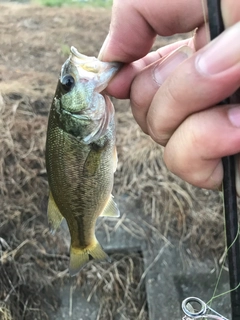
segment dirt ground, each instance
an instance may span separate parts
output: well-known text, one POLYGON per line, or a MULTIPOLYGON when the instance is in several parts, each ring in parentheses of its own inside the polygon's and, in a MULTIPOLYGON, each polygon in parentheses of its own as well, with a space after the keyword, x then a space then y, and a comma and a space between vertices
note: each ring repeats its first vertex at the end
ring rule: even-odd
MULTIPOLYGON (((46 306, 53 310, 58 308, 60 303, 54 293, 56 289, 55 284, 63 281, 67 275, 68 255, 68 246, 61 233, 53 237, 48 230, 46 215, 48 188, 44 156, 47 118, 61 66, 68 55, 68 48, 73 44, 83 54, 96 56, 107 33, 110 19, 110 11, 106 9, 46 8, 31 5, 9 4, 0 3, 0 11, 0 181, 0 319, 47 319, 46 306)), ((224 233, 221 198, 218 193, 194 188, 169 173, 162 161, 162 149, 140 131, 132 118, 128 101, 114 101, 117 115, 117 143, 119 160, 114 189, 115 195, 127 194, 143 208, 143 217, 159 233, 171 238, 178 239, 180 244, 188 245, 192 255, 198 258, 211 254, 217 260, 224 250, 224 233)), ((123 256, 117 256, 118 268, 103 281, 105 286, 99 288, 100 295, 104 292, 107 282, 110 294, 116 296, 127 305, 138 305, 126 317, 130 319, 147 319, 146 313, 140 310, 145 296, 137 293, 129 287, 129 301, 124 300, 124 281, 128 281, 125 276, 126 270, 132 270, 133 286, 139 281, 131 266, 137 267, 139 257, 133 256, 130 260, 123 256)), ((77 278, 76 285, 94 286, 96 277, 104 271, 104 267, 99 271, 93 262, 86 270, 82 277, 77 278)), ((98 319, 113 319, 117 308, 111 301, 107 304, 107 314, 101 311, 98 319)), ((177 36, 173 39, 159 38, 154 46, 156 48, 183 36, 177 36)))

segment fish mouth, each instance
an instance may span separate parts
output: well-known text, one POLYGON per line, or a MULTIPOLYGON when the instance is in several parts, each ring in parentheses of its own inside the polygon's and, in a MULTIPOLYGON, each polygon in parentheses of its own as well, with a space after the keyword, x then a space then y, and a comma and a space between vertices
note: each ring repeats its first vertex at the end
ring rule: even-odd
POLYGON ((114 69, 118 70, 122 64, 117 62, 104 62, 94 57, 90 57, 80 53, 74 46, 71 46, 70 53, 71 51, 70 60, 70 61, 76 65, 76 66, 80 66, 85 70, 89 72, 97 73, 101 73, 109 70, 110 69, 114 69))
POLYGON ((72 46, 70 56, 68 60, 76 68, 80 79, 87 81, 93 81, 94 83, 95 91, 101 93, 107 86, 109 82, 116 73, 120 68, 123 64, 116 62, 104 62, 94 57, 89 57, 83 54, 79 53, 77 49, 72 46))

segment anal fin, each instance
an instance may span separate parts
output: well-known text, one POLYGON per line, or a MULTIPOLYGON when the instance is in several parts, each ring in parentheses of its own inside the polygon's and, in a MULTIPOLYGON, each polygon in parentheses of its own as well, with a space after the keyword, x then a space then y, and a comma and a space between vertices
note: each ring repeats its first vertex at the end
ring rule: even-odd
POLYGON ((53 198, 51 191, 50 190, 49 196, 48 207, 47 211, 48 217, 48 221, 51 233, 54 234, 56 230, 57 230, 61 223, 64 218, 60 212, 53 198))
POLYGON ((120 217, 120 213, 116 203, 113 201, 113 197, 111 194, 110 197, 103 211, 100 215, 100 216, 115 217, 120 217))

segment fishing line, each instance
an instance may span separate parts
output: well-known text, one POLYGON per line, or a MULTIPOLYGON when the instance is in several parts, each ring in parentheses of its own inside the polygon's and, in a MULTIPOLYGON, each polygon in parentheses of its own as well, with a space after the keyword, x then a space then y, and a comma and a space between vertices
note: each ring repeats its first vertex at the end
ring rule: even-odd
MULTIPOLYGON (((230 156, 223 158, 223 167, 224 171, 223 184, 223 197, 224 203, 223 205, 225 217, 225 221, 224 225, 226 249, 224 258, 213 294, 213 296, 209 302, 210 303, 215 299, 226 294, 230 293, 232 314, 232 319, 240 319, 240 310, 239 299, 240 293, 239 289, 240 285, 240 275, 238 271, 240 258, 239 245, 239 229, 236 196, 235 171, 234 156, 230 156), (228 256, 229 264, 229 274, 230 290, 216 296, 216 291, 218 287, 226 259, 228 256)), ((208 1, 201 0, 206 32, 207 32, 207 20, 209 23, 209 36, 211 40, 215 38, 225 30, 221 12, 221 4, 220 0, 206 0, 208 1), (206 18, 208 13, 208 19, 206 18)), ((219 103, 224 105, 229 104, 231 98, 229 98, 219 103)))
POLYGON ((211 41, 209 31, 208 25, 207 12, 207 4, 206 0, 201 0, 201 2, 203 14, 205 29, 206 39, 206 43, 209 43, 211 41))
MULTIPOLYGON (((212 297, 208 302, 207 304, 208 304, 211 306, 212 301, 215 300, 215 299, 230 293, 233 291, 234 291, 240 287, 240 283, 234 288, 220 294, 216 295, 217 287, 218 289, 219 284, 222 274, 224 266, 227 256, 227 254, 229 250, 232 246, 237 241, 238 237, 240 234, 240 229, 238 225, 238 232, 234 240, 231 245, 227 248, 226 249, 224 254, 224 258, 218 275, 216 285, 215 285, 212 297)), ((224 231, 226 231, 226 226, 225 221, 224 224, 224 231)), ((226 241, 226 232, 225 233, 225 243, 226 241)))

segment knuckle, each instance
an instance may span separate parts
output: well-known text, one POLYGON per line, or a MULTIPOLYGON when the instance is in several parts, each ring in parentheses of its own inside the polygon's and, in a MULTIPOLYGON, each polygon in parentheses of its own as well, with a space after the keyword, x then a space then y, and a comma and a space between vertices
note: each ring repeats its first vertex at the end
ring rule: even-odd
POLYGON ((158 99, 161 99, 161 104, 160 102, 158 107, 155 103, 148 114, 147 120, 147 124, 149 129, 149 132, 154 141, 155 141, 163 146, 167 144, 172 135, 177 128, 181 121, 179 118, 181 114, 178 112, 180 111, 176 112, 176 106, 178 107, 181 102, 178 98, 181 98, 174 89, 176 86, 174 77, 171 77, 171 80, 167 82, 167 85, 160 87, 158 97, 158 99), (164 102, 163 111, 161 107, 163 103, 164 102))
POLYGON ((209 132, 204 125, 204 119, 196 114, 188 117, 170 140, 164 151, 164 161, 168 170, 182 179, 193 185, 209 189, 216 188, 219 184, 221 180, 221 167, 218 168, 216 159, 210 159, 206 142, 209 140, 209 132))
POLYGON ((152 120, 148 118, 147 117, 147 121, 148 133, 153 140, 160 145, 165 147, 169 140, 170 136, 169 134, 164 134, 159 127, 158 123, 153 119, 154 120, 152 120))
POLYGON ((201 113, 192 115, 187 118, 185 131, 187 136, 187 142, 189 146, 189 150, 198 154, 198 156, 202 158, 204 157, 203 148, 206 144, 207 139, 209 139, 209 132, 208 130, 206 131, 205 123, 201 113))
POLYGON ((130 104, 132 109, 138 111, 136 112, 140 111, 144 110, 143 109, 142 99, 138 96, 140 95, 135 95, 131 89, 130 96, 130 104))

